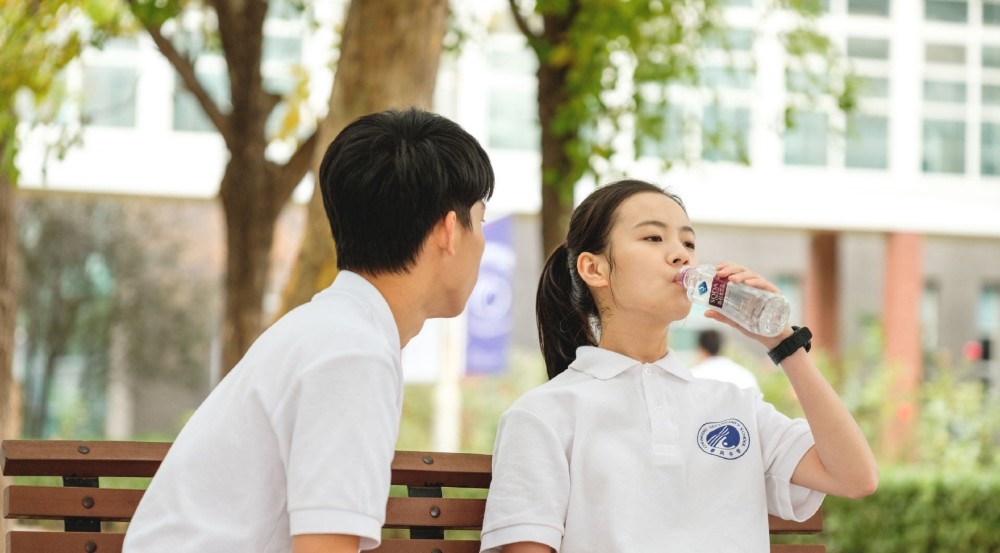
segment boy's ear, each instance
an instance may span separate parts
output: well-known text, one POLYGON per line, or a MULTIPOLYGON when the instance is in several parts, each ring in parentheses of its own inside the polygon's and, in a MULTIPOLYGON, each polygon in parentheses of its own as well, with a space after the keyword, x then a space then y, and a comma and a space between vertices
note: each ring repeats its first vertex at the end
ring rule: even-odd
POLYGON ((603 287, 609 284, 609 273, 610 266, 603 255, 598 255, 588 252, 584 252, 578 256, 576 265, 578 272, 585 283, 592 287, 603 287))
POLYGON ((456 245, 458 225, 457 214, 455 211, 450 211, 437 222, 432 230, 432 238, 433 242, 438 248, 446 251, 450 254, 454 255, 456 251, 456 245))

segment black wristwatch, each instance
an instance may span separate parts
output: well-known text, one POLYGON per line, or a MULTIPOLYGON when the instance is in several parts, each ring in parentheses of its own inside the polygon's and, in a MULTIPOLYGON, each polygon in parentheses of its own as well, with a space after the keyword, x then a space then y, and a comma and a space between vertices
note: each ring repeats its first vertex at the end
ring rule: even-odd
POLYGON ((777 365, 800 348, 804 348, 806 352, 810 352, 812 333, 807 327, 792 326, 794 333, 786 338, 774 348, 767 353, 770 359, 777 365))

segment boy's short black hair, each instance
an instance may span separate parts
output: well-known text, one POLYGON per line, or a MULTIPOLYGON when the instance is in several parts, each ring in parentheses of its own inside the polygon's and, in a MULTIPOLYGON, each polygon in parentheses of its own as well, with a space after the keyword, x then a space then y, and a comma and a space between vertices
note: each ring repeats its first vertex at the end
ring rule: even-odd
POLYGON ((462 226, 471 228, 470 210, 476 203, 491 198, 494 186, 494 173, 486 152, 472 136, 450 119, 415 108, 403 110, 389 110, 360 117, 343 129, 328 147, 320 168, 319 184, 336 247, 338 269, 374 274, 404 273, 412 267, 423 243, 434 225, 450 211, 455 211, 462 226))

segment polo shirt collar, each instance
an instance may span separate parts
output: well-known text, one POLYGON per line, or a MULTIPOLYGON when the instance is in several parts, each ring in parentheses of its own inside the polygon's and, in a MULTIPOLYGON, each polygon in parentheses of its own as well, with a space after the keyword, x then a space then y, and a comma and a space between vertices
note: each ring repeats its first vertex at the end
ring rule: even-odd
MULTIPOLYGON (((630 368, 643 365, 643 363, 613 351, 593 346, 582 346, 577 349, 576 359, 570 364, 569 368, 601 380, 607 380, 616 377, 630 368)), ((685 381, 692 381, 694 376, 680 361, 677 356, 672 350, 668 350, 666 356, 654 362, 647 364, 656 367, 685 381)))
POLYGON ((371 315, 374 324, 385 336, 388 342, 398 355, 401 349, 399 333, 394 316, 386 300, 375 286, 362 276, 351 271, 340 270, 333 283, 327 290, 344 292, 361 300, 371 315))

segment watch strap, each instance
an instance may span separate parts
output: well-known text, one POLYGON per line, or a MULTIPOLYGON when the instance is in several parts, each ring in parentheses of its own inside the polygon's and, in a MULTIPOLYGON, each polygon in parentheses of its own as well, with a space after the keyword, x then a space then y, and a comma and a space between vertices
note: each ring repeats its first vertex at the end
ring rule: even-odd
POLYGON ((792 326, 793 333, 768 352, 770 359, 777 365, 800 348, 804 348, 806 352, 810 352, 812 333, 807 327, 792 326))

